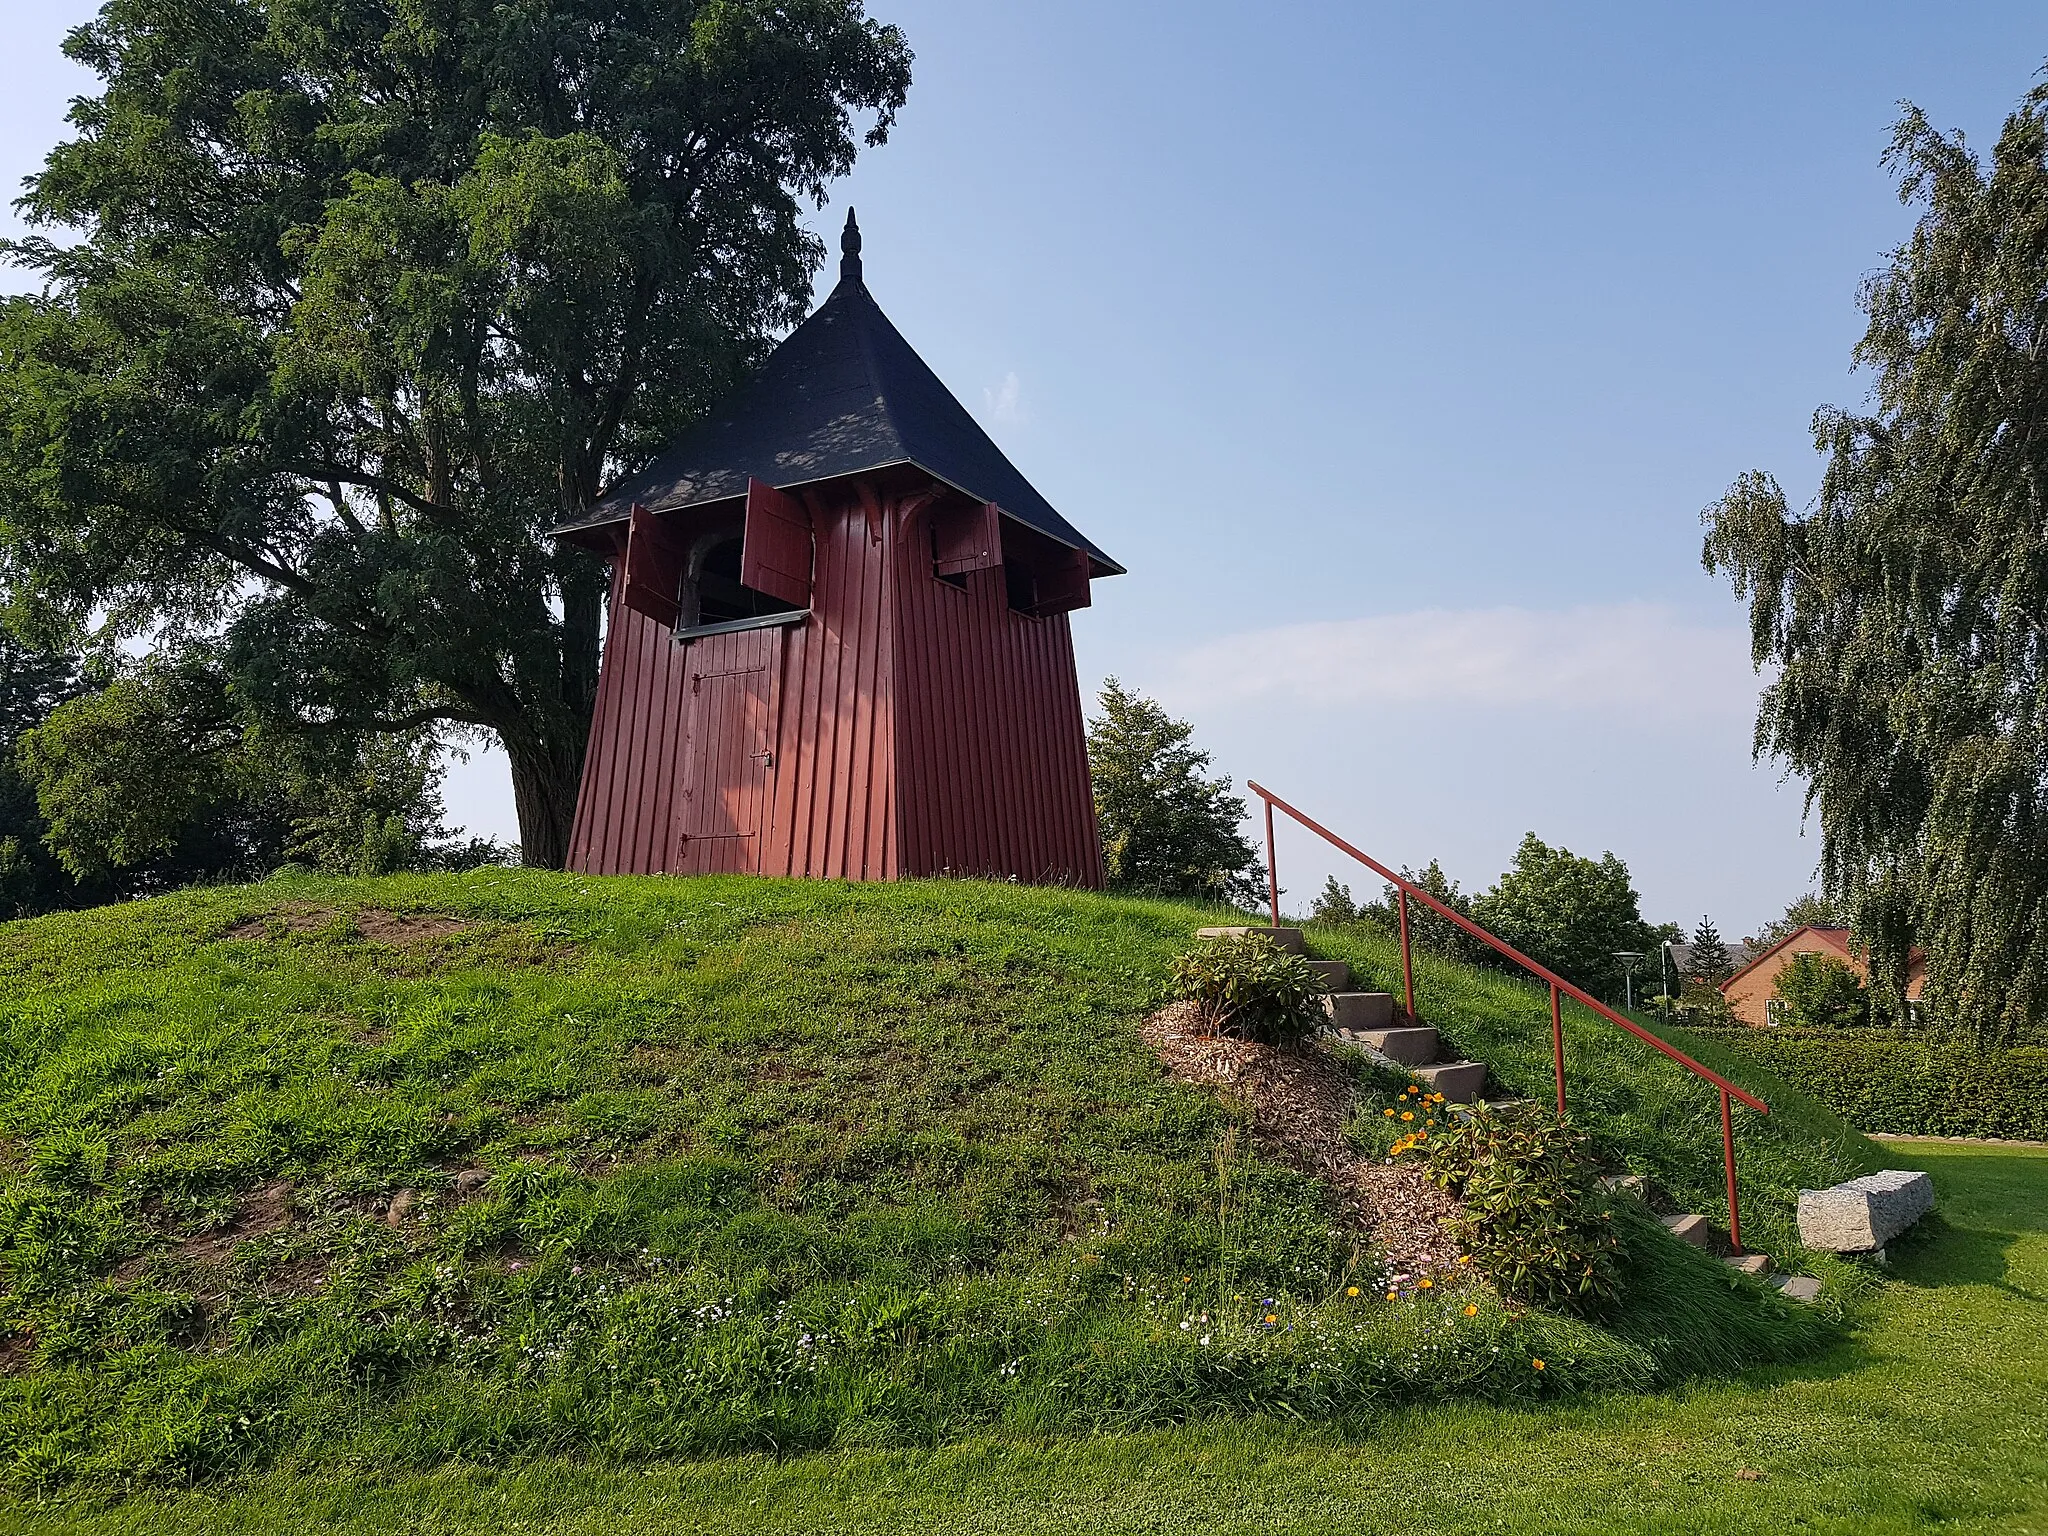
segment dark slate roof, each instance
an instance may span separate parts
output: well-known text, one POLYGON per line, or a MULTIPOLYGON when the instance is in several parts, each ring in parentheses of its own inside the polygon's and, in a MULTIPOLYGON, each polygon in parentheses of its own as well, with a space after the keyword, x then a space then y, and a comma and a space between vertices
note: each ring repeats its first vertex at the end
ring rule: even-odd
POLYGON ((557 536, 624 522, 635 502, 652 511, 684 508, 742 496, 750 477, 786 489, 892 465, 912 464, 978 500, 994 502, 1008 515, 1069 547, 1087 550, 1099 575, 1120 574, 1124 569, 1069 524, 1020 473, 885 316, 863 283, 858 228, 849 212, 840 281, 824 304, 774 350, 755 375, 708 418, 684 432, 649 468, 614 485, 586 517, 550 530, 557 536))

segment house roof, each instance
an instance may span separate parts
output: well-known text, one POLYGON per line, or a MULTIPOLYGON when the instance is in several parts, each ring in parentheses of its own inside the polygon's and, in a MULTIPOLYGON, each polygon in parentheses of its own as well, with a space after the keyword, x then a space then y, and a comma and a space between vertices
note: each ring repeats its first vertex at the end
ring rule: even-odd
POLYGON ((860 232, 850 210, 842 240, 841 279, 827 300, 774 350, 753 377, 708 417, 683 433, 648 468, 615 484, 585 516, 549 531, 558 537, 623 524, 636 503, 651 511, 676 510, 744 496, 750 478, 785 490, 889 466, 913 465, 977 500, 995 503, 1007 515, 1063 545, 1087 552, 1093 576, 1121 574, 1124 569, 1068 523, 1024 477, 890 322, 864 284, 860 232))
POLYGON ((1753 955, 1719 986, 1723 990, 1768 958, 1784 949, 1803 935, 1811 935, 1820 939, 1854 963, 1855 957, 1850 946, 1850 930, 1845 927, 1823 927, 1812 925, 1803 925, 1796 928, 1775 943, 1753 955))

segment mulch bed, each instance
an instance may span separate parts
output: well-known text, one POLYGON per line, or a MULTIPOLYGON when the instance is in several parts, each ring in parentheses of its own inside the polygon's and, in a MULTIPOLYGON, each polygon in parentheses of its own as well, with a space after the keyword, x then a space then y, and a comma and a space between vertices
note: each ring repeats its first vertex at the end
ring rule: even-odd
POLYGON ((1456 1201, 1426 1178, 1418 1162, 1374 1160, 1351 1145, 1345 1132, 1353 1110, 1354 1088, 1349 1072, 1313 1039, 1294 1052, 1206 1033, 1196 1006, 1176 1002, 1147 1018, 1141 1029, 1175 1081, 1221 1090, 1244 1105, 1254 1136, 1263 1149, 1293 1168, 1321 1179, 1335 1192, 1345 1224, 1379 1248, 1398 1284, 1421 1276, 1459 1273, 1460 1243, 1447 1229, 1456 1201))

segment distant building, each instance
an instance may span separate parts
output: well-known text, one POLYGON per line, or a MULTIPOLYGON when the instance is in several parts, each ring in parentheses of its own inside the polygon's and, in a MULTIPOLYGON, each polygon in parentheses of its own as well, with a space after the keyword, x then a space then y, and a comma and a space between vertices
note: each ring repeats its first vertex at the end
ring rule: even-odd
MULTIPOLYGON (((1869 978, 1867 958, 1852 945, 1848 928, 1803 926, 1749 959, 1719 987, 1735 1019, 1754 1028, 1778 1025, 1781 1005, 1775 994, 1776 978, 1798 953, 1822 953, 1845 963, 1867 984, 1869 978)), ((1909 1015, 1916 1014, 1925 980, 1925 956, 1916 949, 1910 958, 1906 998, 1909 1015)))
MULTIPOLYGON (((1666 942, 1663 947, 1663 973, 1670 995, 1677 997, 1693 972, 1691 961, 1693 946, 1686 942, 1666 942)), ((1747 965, 1754 956, 1754 951, 1747 943, 1723 942, 1730 966, 1737 970, 1747 965)))

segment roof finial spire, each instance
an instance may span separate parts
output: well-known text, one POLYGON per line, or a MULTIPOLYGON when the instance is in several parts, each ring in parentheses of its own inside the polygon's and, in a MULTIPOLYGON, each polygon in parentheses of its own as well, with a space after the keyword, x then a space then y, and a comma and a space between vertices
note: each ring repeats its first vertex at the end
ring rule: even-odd
POLYGON ((841 276, 842 281, 862 282, 862 239, 853 208, 849 207, 847 218, 842 235, 842 253, 841 276))

